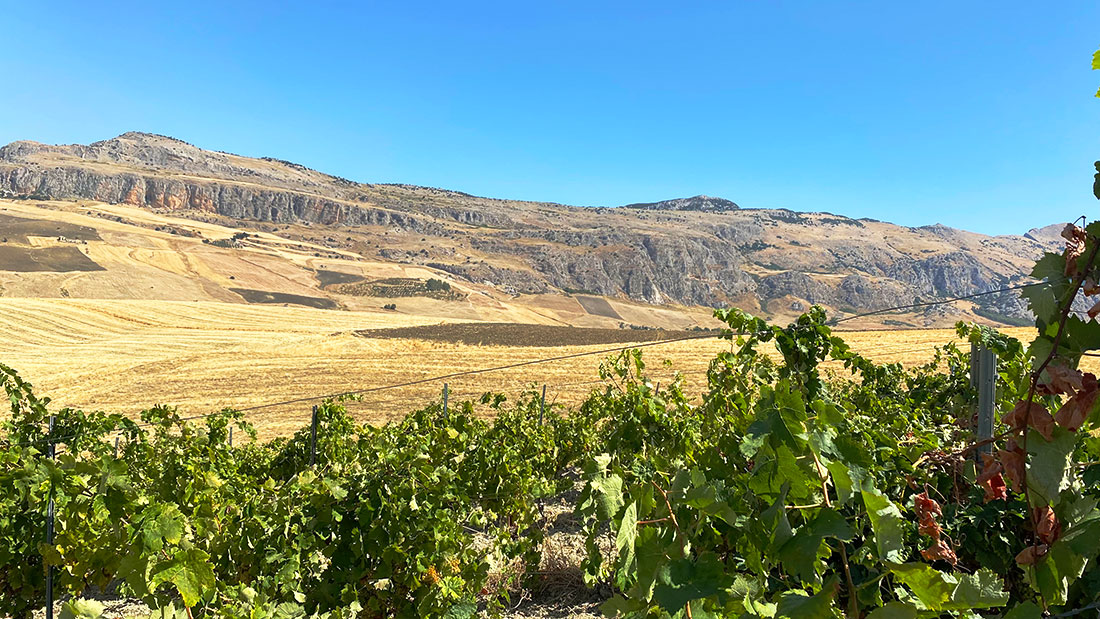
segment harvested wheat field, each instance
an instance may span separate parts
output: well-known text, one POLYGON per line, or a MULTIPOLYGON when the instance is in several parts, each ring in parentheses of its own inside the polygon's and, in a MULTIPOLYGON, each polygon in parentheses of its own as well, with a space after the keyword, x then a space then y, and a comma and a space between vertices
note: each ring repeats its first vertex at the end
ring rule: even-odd
MULTIPOLYGON (((453 322, 451 328, 429 318, 381 312, 328 311, 303 307, 255 306, 228 303, 55 299, 0 299, 0 362, 15 368, 56 405, 134 414, 158 402, 178 406, 184 414, 199 414, 227 407, 242 408, 353 390, 371 389, 465 371, 608 350, 643 343, 652 380, 669 382, 677 370, 685 376, 689 395, 703 390, 706 369, 715 352, 729 348, 729 343, 710 338, 654 343, 660 337, 707 336, 699 333, 560 328, 453 322)), ((598 382, 598 367, 608 352, 447 379, 454 403, 491 390, 514 394, 529 386, 547 385, 547 401, 565 406, 577 405, 598 382)), ((858 351, 878 361, 917 364, 931 360, 934 346, 957 340, 952 329, 846 332, 842 335, 858 351)), ((348 404, 360 420, 383 424, 440 397, 444 381, 427 381, 419 384, 365 393, 362 401, 348 404)), ((263 438, 290 433, 307 423, 311 401, 260 408, 248 414, 263 438)), ((1028 338, 1029 329, 1010 329, 1013 336, 1028 338)))

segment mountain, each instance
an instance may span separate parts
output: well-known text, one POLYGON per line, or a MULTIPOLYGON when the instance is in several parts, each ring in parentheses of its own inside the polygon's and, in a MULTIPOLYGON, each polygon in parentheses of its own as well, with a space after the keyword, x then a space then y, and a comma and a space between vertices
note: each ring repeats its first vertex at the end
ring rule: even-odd
POLYGON ((625 205, 621 208, 655 210, 696 211, 721 212, 740 209, 738 205, 730 200, 702 195, 692 197, 667 200, 650 203, 638 203, 625 205))
MULTIPOLYGON (((11 200, 87 202, 135 206, 164 215, 272 233, 369 260, 423 268, 453 282, 486 285, 514 294, 576 294, 689 306, 736 306, 775 318, 793 316, 817 302, 839 315, 990 290, 1020 282, 1042 251, 1059 246, 1057 236, 1044 229, 1017 236, 987 236, 937 225, 914 228, 823 213, 741 208, 729 200, 704 196, 611 208, 581 207, 478 197, 456 191, 408 185, 357 183, 274 158, 253 158, 205 150, 170 137, 134 132, 87 145, 47 145, 21 140, 0 148, 0 195, 11 200)), ((1017 294, 1005 292, 953 307, 937 307, 901 318, 909 325, 943 324, 957 317, 983 316, 994 321, 1018 321, 1028 314, 1017 294)))

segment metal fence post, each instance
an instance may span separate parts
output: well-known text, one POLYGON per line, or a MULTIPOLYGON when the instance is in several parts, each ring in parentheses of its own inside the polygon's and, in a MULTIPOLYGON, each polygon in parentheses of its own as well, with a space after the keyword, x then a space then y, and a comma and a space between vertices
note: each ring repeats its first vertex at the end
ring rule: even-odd
MULTIPOLYGON (((46 544, 53 546, 55 533, 55 512, 54 489, 51 483, 48 497, 46 527, 46 544)), ((45 575, 46 603, 45 615, 47 619, 53 619, 54 615, 53 572, 53 566, 47 566, 45 575)), ((55 417, 50 414, 47 439, 47 456, 52 461, 55 456, 55 448, 53 440, 55 417)))
POLYGON ((443 388, 443 415, 446 417, 448 413, 449 386, 447 383, 446 383, 444 383, 443 388))
POLYGON ((316 456, 316 441, 318 422, 318 407, 313 405, 312 410, 311 433, 311 444, 310 465, 312 468, 315 464, 316 456))
POLYGON ((232 425, 229 426, 228 443, 230 448, 232 448, 233 444, 233 434, 234 429, 232 425))
MULTIPOLYGON (((994 427, 997 371, 997 360, 995 354, 987 348, 978 346, 972 349, 972 363, 971 382, 978 392, 978 408, 976 428, 976 440, 980 441, 992 438, 994 427)), ((992 444, 981 445, 977 450, 976 456, 980 465, 981 454, 992 454, 992 444)))
POLYGON ((971 342, 970 359, 970 386, 976 389, 978 382, 979 365, 980 361, 979 356, 979 346, 975 343, 971 342))
POLYGON ((542 427, 544 419, 545 403, 546 393, 547 387, 545 383, 542 389, 542 393, 540 403, 539 426, 542 427))
POLYGON ((116 459, 118 458, 119 444, 120 437, 116 436, 114 443, 114 458, 116 459))

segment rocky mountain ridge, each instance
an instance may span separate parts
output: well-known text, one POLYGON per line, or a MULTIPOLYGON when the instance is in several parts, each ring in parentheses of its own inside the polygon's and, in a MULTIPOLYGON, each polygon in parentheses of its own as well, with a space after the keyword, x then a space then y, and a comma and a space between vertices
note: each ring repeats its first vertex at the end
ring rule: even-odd
POLYGON ((678 210, 716 212, 735 210, 741 208, 735 202, 726 199, 702 195, 698 195, 688 198, 681 198, 648 203, 637 203, 625 205, 621 208, 627 208, 653 210, 678 210))
MULTIPOLYGON (((940 226, 913 228, 822 213, 800 213, 779 209, 744 209, 727 200, 703 196, 615 208, 591 208, 475 197, 461 192, 416 186, 357 183, 273 158, 260 159, 204 150, 176 139, 146 133, 131 133, 87 145, 52 146, 21 140, 0 148, 0 195, 35 200, 86 200, 129 205, 191 217, 218 217, 270 226, 305 224, 329 231, 332 244, 355 248, 366 257, 423 265, 475 283, 487 282, 515 293, 578 291, 661 304, 734 305, 771 316, 791 316, 815 302, 843 314, 989 290, 1022 281, 1032 262, 1046 249, 1058 246, 1057 236, 1045 228, 1020 235, 991 237, 940 226)), ((1008 320, 1026 317, 1026 309, 1015 293, 982 297, 975 311, 1008 320)))

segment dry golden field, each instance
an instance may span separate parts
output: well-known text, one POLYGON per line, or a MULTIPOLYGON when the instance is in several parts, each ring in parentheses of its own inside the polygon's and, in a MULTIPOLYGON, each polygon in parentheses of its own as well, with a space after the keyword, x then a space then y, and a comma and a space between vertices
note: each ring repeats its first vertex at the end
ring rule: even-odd
MULTIPOLYGON (((285 400, 385 386, 462 371, 611 348, 621 344, 550 346, 491 346, 411 339, 363 337, 356 330, 434 324, 440 322, 431 318, 375 312, 333 311, 300 307, 262 306, 209 302, 0 298, 0 362, 15 368, 56 405, 134 414, 158 402, 178 406, 183 414, 200 414, 226 407, 250 407, 285 400)), ((598 378, 598 364, 607 355, 594 355, 451 379, 452 402, 473 397, 489 389, 515 395, 527 385, 548 385, 548 401, 569 406, 579 403, 598 378)), ((857 350, 879 361, 915 364, 931 360, 933 347, 956 339, 952 330, 931 330, 846 332, 843 337, 857 350)), ((730 344, 708 339, 658 344, 644 349, 653 380, 670 381, 675 370, 684 373, 690 394, 702 391, 705 370, 714 353, 730 344)), ((349 407, 360 420, 379 423, 394 419, 439 397, 443 381, 433 381, 413 386, 370 393, 349 407)), ((248 414, 263 438, 290 433, 308 422, 311 401, 260 409, 248 414)), ((1029 338, 1030 329, 1010 329, 1015 337, 1029 338)))
MULTIPOLYGON (((88 202, 0 201, 0 359, 16 369, 56 405, 134 414, 157 403, 179 406, 184 415, 198 415, 226 407, 247 408, 275 402, 387 386, 470 370, 615 348, 623 335, 646 339, 654 333, 619 329, 623 325, 642 325, 672 330, 717 325, 705 308, 654 306, 580 294, 513 295, 490 285, 453 280, 447 273, 416 265, 381 261, 321 243, 320 230, 286 225, 278 233, 254 230, 237 246, 218 245, 243 229, 125 206, 88 202), (451 281, 456 298, 353 296, 325 284, 332 278, 437 278, 451 281), (511 345, 478 345, 471 337, 431 340, 380 336, 371 330, 446 324, 535 323, 492 341, 511 345), (554 325, 605 329, 601 337, 554 336, 554 325), (272 297, 265 302, 253 303, 251 292, 272 297), (341 307, 341 311, 316 309, 309 304, 341 307)), ((514 394, 530 385, 547 385, 548 401, 567 406, 577 405, 595 385, 603 353, 447 380, 457 402, 490 390, 514 394)), ((856 331, 845 335, 855 349, 875 359, 913 364, 931 360, 934 346, 954 340, 953 330, 856 331)), ((667 383, 677 370, 685 376, 687 393, 701 393, 709 360, 725 345, 716 339, 665 343, 645 348, 652 379, 667 383)), ((427 381, 416 385, 368 393, 348 407, 363 421, 382 424, 439 398, 444 381, 427 381)), ((248 414, 263 438, 289 433, 307 423, 312 400, 259 409, 248 414)), ((423 239, 374 231, 395 247, 416 248, 423 239)), ((880 328, 889 315, 878 315, 844 324, 853 328, 880 328)), ((1029 329, 1014 329, 1013 334, 1028 340, 1029 329)))

